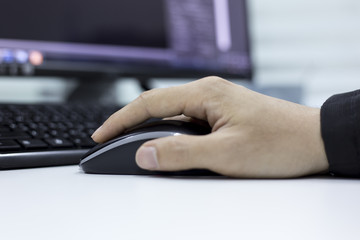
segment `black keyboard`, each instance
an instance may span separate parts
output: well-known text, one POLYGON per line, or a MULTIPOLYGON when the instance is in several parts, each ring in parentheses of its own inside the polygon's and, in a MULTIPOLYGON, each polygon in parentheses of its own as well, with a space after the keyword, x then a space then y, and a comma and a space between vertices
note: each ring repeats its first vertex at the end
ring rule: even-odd
POLYGON ((118 106, 97 106, 82 104, 9 104, 0 104, 0 170, 11 169, 78 164, 82 155, 95 145, 90 136, 112 113, 121 108, 118 106))

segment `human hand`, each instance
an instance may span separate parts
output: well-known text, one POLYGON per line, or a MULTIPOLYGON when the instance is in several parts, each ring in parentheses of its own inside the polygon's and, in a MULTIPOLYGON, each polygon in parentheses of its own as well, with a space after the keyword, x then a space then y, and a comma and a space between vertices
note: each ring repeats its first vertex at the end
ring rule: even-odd
POLYGON ((226 176, 248 178, 283 178, 296 177, 324 172, 329 168, 320 131, 320 110, 285 101, 260 94, 217 77, 208 77, 180 86, 162 89, 154 89, 143 93, 135 100, 114 114, 94 133, 93 138, 96 142, 104 142, 120 134, 125 130, 150 118, 163 118, 177 116, 182 114, 188 117, 208 122, 212 129, 212 133, 204 136, 195 136, 183 135, 152 140, 145 143, 138 149, 136 156, 136 162, 142 168, 150 170, 171 171, 193 169, 207 169, 226 176))

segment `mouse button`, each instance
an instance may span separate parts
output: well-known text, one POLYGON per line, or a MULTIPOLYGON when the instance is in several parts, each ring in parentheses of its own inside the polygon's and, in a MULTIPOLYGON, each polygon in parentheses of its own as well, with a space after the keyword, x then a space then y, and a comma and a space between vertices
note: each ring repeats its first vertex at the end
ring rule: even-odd
POLYGON ((103 152, 103 153, 95 157, 90 161, 84 162, 81 166, 82 170, 87 173, 108 174, 127 174, 144 175, 152 174, 148 171, 144 170, 138 167, 135 160, 135 153, 138 148, 145 142, 141 140, 142 141, 135 141, 128 144, 125 147, 113 148, 111 150, 103 152))
POLYGON ((181 132, 191 134, 199 134, 201 135, 211 133, 211 127, 208 125, 199 124, 199 123, 176 120, 167 120, 165 125, 171 129, 175 129, 181 132))
POLYGON ((205 126, 191 122, 188 122, 176 120, 159 120, 161 121, 156 121, 144 123, 127 130, 126 133, 133 133, 138 132, 136 133, 153 132, 170 132, 182 134, 199 135, 203 135, 207 134, 211 132, 211 128, 209 126, 205 126))
POLYGON ((84 154, 80 160, 82 160, 86 158, 92 154, 100 150, 101 149, 106 147, 110 145, 115 142, 119 141, 127 137, 131 136, 133 135, 122 135, 118 137, 110 140, 104 143, 99 144, 92 148, 86 153, 84 154))
POLYGON ((191 122, 183 122, 173 128, 176 130, 180 133, 194 135, 205 135, 211 133, 211 128, 210 126, 206 126, 191 122))
POLYGON ((136 134, 148 132, 153 132, 161 130, 165 129, 164 128, 164 126, 160 125, 160 122, 163 122, 161 121, 157 122, 146 122, 135 126, 131 128, 125 130, 124 133, 125 134, 136 134))
POLYGON ((146 131, 159 131, 163 130, 163 131, 168 129, 181 126, 183 123, 182 121, 174 120, 158 120, 156 121, 144 122, 126 130, 124 131, 127 132, 146 131))

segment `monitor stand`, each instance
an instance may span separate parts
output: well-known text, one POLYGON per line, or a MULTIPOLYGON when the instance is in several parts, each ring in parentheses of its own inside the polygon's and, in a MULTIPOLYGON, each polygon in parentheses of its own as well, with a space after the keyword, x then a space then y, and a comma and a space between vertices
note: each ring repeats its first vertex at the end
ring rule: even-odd
MULTIPOLYGON (((73 103, 78 103, 111 104, 116 104, 118 97, 116 94, 116 87, 119 76, 112 76, 104 75, 106 76, 86 77, 76 78, 76 86, 74 90, 66 97, 66 102, 73 103)), ((151 89, 150 82, 148 77, 136 77, 138 83, 143 91, 149 90, 151 89)))
POLYGON ((113 76, 98 76, 96 77, 81 77, 76 79, 77 86, 73 90, 67 97, 66 101, 70 103, 81 103, 112 104, 116 103, 116 93, 115 93, 117 77, 113 76))
POLYGON ((142 90, 145 91, 149 90, 153 87, 150 86, 150 78, 148 77, 143 76, 141 77, 137 77, 138 82, 142 90))

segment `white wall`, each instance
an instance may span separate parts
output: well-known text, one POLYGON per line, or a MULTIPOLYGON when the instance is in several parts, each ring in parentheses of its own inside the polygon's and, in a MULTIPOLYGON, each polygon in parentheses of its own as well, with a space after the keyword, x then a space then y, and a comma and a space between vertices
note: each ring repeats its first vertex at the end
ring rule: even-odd
POLYGON ((354 0, 248 0, 249 4, 254 62, 257 69, 256 81, 261 84, 286 83, 305 83, 306 93, 313 98, 316 91, 319 102, 332 93, 346 91, 356 88, 360 88, 360 1, 354 0))
POLYGON ((258 65, 263 68, 272 67, 297 67, 299 64, 303 66, 310 65, 314 67, 360 67, 360 1, 356 0, 279 0, 272 1, 265 0, 249 0, 250 6, 251 27, 253 39, 255 59, 258 65))

